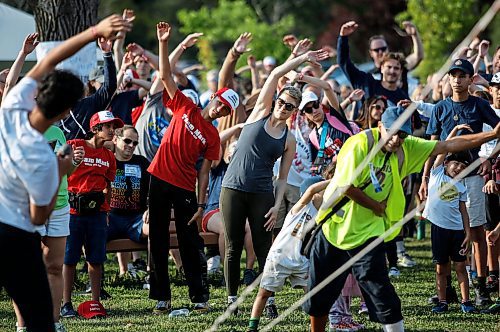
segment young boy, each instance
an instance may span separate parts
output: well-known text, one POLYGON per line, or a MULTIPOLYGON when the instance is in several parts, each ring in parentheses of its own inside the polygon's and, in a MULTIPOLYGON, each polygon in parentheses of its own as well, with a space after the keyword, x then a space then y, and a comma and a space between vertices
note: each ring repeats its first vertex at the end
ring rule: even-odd
POLYGON ((293 288, 301 287, 306 291, 309 264, 308 259, 301 254, 300 250, 302 243, 302 232, 314 223, 314 219, 322 202, 322 193, 331 180, 322 181, 318 176, 318 182, 311 185, 304 193, 299 200, 292 208, 285 219, 282 229, 274 241, 267 257, 266 263, 264 268, 259 291, 253 305, 251 316, 249 323, 248 332, 252 332, 257 331, 260 317, 268 299, 273 296, 273 292, 277 292, 281 290, 288 277, 293 288))
MULTIPOLYGON (((469 218, 466 208, 467 195, 465 186, 459 182, 454 183, 446 190, 438 193, 441 188, 448 185, 456 176, 471 163, 472 157, 469 152, 459 152, 447 156, 441 155, 437 157, 431 172, 428 186, 430 199, 428 201, 423 215, 432 223, 431 230, 432 256, 436 266, 436 282, 439 301, 431 310, 435 313, 442 313, 448 311, 448 304, 446 300, 446 290, 450 259, 454 262, 462 298, 461 309, 464 313, 472 313, 476 310, 469 298, 469 284, 465 264, 470 238, 470 229, 469 218)), ((454 136, 458 129, 464 129, 457 126, 450 136, 454 136)))

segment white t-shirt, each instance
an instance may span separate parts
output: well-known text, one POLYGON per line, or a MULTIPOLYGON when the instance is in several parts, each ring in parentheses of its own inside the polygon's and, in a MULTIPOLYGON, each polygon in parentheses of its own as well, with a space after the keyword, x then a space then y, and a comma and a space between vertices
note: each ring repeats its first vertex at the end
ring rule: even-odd
POLYGON ((31 221, 29 209, 30 202, 38 206, 48 206, 58 188, 58 166, 56 158, 51 148, 43 135, 32 127, 28 120, 28 115, 35 106, 35 98, 37 91, 37 82, 31 78, 27 77, 19 82, 9 93, 5 98, 0 109, 0 222, 29 232, 35 232, 35 228, 31 221))
MULTIPOLYGON (((497 143, 497 139, 494 139, 481 145, 481 148, 479 152, 479 156, 483 158, 489 158, 495 147, 497 143)), ((483 123, 483 132, 488 132, 493 130, 493 128, 487 124, 483 123)), ((498 117, 500 117, 500 109, 496 109, 492 104, 491 107, 495 112, 498 117)))
POLYGON ((287 268, 292 269, 299 269, 308 263, 308 259, 304 256, 300 254, 300 250, 302 243, 302 232, 307 229, 315 222, 314 218, 318 212, 311 201, 305 206, 295 215, 290 211, 287 215, 284 221, 283 227, 274 241, 268 255, 267 259, 274 261, 287 268))
POLYGON ((440 188, 452 181, 452 178, 445 174, 445 169, 442 164, 431 171, 428 187, 428 197, 424 211, 423 216, 434 224, 442 228, 452 230, 463 230, 463 224, 459 206, 459 201, 467 202, 467 195, 466 188, 462 183, 457 182, 446 191, 436 196, 436 194, 440 188))

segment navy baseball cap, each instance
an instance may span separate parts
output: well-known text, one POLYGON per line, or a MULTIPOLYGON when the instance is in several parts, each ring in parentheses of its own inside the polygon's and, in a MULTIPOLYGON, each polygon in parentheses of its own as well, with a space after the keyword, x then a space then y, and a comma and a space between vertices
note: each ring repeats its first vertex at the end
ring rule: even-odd
MULTIPOLYGON (((405 110, 402 106, 393 106, 385 109, 386 110, 382 113, 381 120, 382 123, 386 129, 386 130, 390 130, 393 125, 405 110)), ((404 122, 399 130, 411 135, 412 133, 411 117, 404 122)))
POLYGON ((490 86, 495 86, 500 85, 500 72, 497 72, 497 73, 493 75, 489 83, 490 86))
POLYGON ((474 69, 473 66, 468 60, 462 59, 457 59, 452 62, 452 64, 449 69, 448 72, 449 73, 454 70, 460 70, 466 74, 469 74, 471 77, 474 73, 474 69))

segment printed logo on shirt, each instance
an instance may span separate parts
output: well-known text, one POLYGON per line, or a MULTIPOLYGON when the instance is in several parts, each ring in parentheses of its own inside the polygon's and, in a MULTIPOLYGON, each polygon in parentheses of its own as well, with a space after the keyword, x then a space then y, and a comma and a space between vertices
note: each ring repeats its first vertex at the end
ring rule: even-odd
POLYGON ((99 158, 95 158, 85 157, 83 161, 84 165, 93 167, 97 166, 98 167, 109 167, 109 162, 101 159, 99 158))
POLYGON ((199 129, 196 129, 194 125, 190 122, 188 117, 187 114, 183 114, 182 117, 182 118, 185 123, 185 127, 190 133, 194 138, 199 140, 203 143, 202 144, 206 145, 206 139, 202 134, 199 129))
POLYGON ((446 182, 442 182, 440 185, 439 191, 440 193, 441 191, 440 198, 441 200, 449 202, 454 200, 458 198, 459 196, 459 192, 456 186, 454 185, 449 188, 445 191, 441 192, 442 189, 444 186, 448 186, 448 183, 446 182))
POLYGON ((162 117, 156 117, 156 119, 152 119, 152 120, 148 122, 147 127, 148 133, 150 137, 151 141, 154 146, 159 147, 165 132, 169 124, 169 121, 168 121, 162 117))
POLYGON ((298 237, 296 236, 300 237, 302 232, 303 226, 304 225, 310 220, 312 219, 311 213, 310 215, 308 210, 304 212, 303 212, 300 218, 292 231, 291 236, 298 237))

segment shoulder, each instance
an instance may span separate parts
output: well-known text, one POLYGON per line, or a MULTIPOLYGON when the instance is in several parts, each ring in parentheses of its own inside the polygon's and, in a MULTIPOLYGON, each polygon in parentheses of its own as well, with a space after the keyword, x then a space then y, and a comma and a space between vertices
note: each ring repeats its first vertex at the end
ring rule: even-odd
POLYGON ((30 77, 24 77, 19 83, 15 85, 9 93, 4 99, 2 103, 2 109, 21 109, 32 110, 35 106, 35 98, 38 87, 38 82, 34 79, 30 77))

